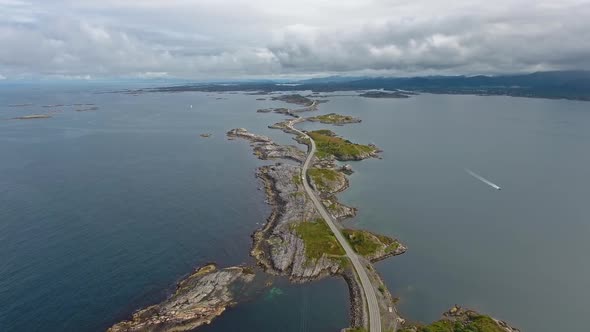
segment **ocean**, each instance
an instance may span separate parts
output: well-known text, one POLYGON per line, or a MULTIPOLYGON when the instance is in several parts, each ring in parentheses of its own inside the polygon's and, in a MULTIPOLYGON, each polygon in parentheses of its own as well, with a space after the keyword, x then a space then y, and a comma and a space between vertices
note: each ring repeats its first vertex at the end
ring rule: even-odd
MULTIPOLYGON (((225 131, 238 126, 271 137, 280 143, 292 143, 290 136, 266 126, 282 119, 281 115, 255 113, 258 108, 277 107, 285 104, 239 93, 148 93, 136 95, 106 92, 135 86, 122 84, 51 84, 0 86, 0 300, 0 331, 102 331, 141 307, 161 301, 173 291, 176 283, 198 266, 212 261, 224 266, 249 263, 250 235, 271 213, 253 171, 265 162, 254 157, 247 141, 227 141, 225 131), (96 104, 96 111, 76 112, 77 106, 41 107, 42 105, 96 104), (52 119, 12 120, 16 116, 51 112, 52 119)), ((586 102, 519 98, 423 94, 407 99, 371 99, 336 95, 320 106, 319 114, 334 112, 361 117, 363 123, 330 128, 354 142, 373 143, 383 149, 383 158, 351 163, 356 172, 350 177, 351 187, 339 196, 344 203, 359 208, 359 215, 345 224, 394 236, 410 247, 407 253, 376 264, 393 295, 400 297, 399 311, 409 320, 433 321, 452 305, 459 304, 505 320, 525 331, 553 331, 557 325, 564 330, 584 330, 585 299, 590 298, 590 264, 585 253, 590 251, 590 207, 587 203, 590 192, 590 115, 586 102), (497 191, 468 174, 466 168, 503 187, 497 191)), ((335 277, 303 285, 292 285, 279 277, 261 296, 239 304, 201 331, 335 331, 348 325, 348 291, 343 280, 335 277)), ((308 130, 328 126, 308 123, 300 126, 308 130)))

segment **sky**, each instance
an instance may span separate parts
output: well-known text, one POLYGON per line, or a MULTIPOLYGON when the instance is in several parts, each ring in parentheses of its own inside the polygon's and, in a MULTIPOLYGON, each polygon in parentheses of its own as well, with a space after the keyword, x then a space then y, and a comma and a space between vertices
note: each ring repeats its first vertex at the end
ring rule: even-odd
POLYGON ((354 76, 391 76, 503 74, 551 70, 590 69, 590 0, 456 0, 452 1, 430 0, 299 0, 295 1, 265 0, 0 0, 0 80, 47 78, 82 79, 117 78, 174 78, 207 79, 279 77, 309 77, 333 75, 354 76))

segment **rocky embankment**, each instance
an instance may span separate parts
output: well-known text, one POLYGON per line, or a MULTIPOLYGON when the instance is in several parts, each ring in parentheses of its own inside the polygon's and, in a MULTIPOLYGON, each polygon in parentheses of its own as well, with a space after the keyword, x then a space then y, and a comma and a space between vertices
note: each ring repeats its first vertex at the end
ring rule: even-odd
POLYGON ((107 332, 132 332, 136 331, 149 332, 169 332, 188 331, 209 323, 216 317, 222 314, 228 306, 235 304, 235 297, 245 285, 251 282, 255 276, 251 269, 243 267, 234 267, 219 269, 213 264, 209 264, 198 269, 192 274, 177 285, 176 292, 168 299, 158 304, 140 310, 134 313, 131 320, 118 323, 112 326, 107 332))

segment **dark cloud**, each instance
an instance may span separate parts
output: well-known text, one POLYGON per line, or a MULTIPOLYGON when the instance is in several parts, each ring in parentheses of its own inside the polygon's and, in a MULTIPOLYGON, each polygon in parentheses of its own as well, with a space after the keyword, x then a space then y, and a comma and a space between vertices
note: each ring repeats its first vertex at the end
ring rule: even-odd
POLYGON ((234 1, 222 0, 138 0, 133 2, 108 0, 69 1, 65 0, 41 1, 0 0, 0 77, 12 78, 45 76, 74 77, 166 76, 195 78, 327 74, 337 73, 386 75, 499 73, 559 69, 590 69, 590 41, 586 37, 590 32, 590 2, 570 0, 559 1, 498 0, 491 3, 487 1, 455 1, 451 4, 435 1, 358 1, 346 0, 321 2, 306 0, 275 3, 269 0, 234 1))

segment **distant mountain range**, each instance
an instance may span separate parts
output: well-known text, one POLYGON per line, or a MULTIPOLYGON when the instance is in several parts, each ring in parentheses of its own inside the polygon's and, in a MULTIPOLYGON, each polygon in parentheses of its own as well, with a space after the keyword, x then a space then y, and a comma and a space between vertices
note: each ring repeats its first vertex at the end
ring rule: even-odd
POLYGON ((552 71, 527 74, 492 76, 435 76, 413 77, 346 77, 334 76, 322 78, 315 78, 291 82, 296 84, 282 84, 272 81, 228 82, 232 85, 215 83, 156 88, 155 91, 247 91, 254 92, 291 91, 301 91, 310 90, 316 92, 351 91, 362 90, 379 90, 394 91, 403 90, 427 93, 454 94, 502 95, 540 98, 590 100, 590 71, 552 71))

